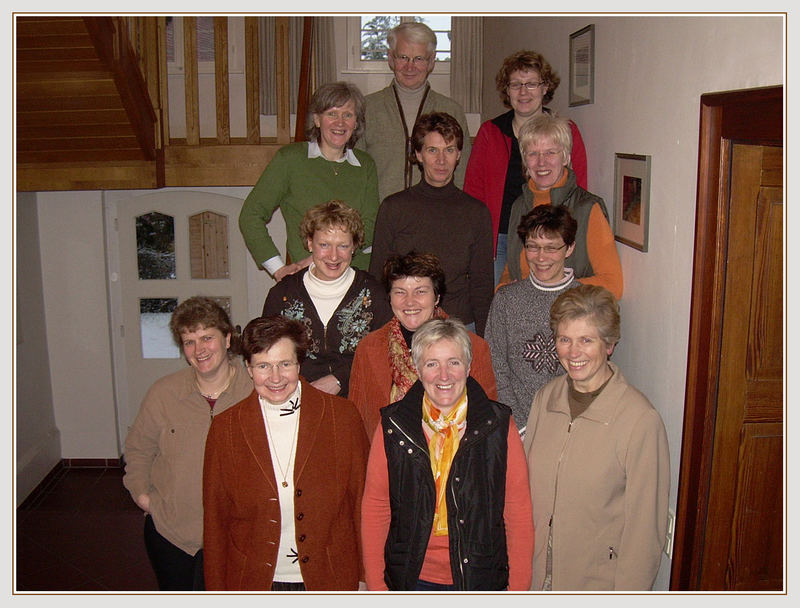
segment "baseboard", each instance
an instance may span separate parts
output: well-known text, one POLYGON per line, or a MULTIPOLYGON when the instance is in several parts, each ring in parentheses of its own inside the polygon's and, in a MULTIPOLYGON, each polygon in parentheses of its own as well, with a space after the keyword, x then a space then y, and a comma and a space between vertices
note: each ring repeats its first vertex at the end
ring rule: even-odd
POLYGON ((125 465, 121 458, 104 458, 90 459, 66 458, 60 460, 43 479, 27 496, 18 506, 19 509, 25 509, 31 507, 42 496, 46 493, 48 489, 70 469, 83 468, 119 468, 125 465))

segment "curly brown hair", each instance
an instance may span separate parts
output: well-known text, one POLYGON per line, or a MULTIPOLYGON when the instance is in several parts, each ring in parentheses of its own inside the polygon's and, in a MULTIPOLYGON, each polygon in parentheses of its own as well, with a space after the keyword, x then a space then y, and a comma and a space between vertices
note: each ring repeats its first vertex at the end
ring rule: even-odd
POLYGON ((536 71, 543 82, 547 83, 547 90, 543 97, 542 104, 552 101, 554 94, 560 83, 560 78, 543 56, 535 51, 527 50, 520 50, 506 57, 496 76, 495 81, 497 90, 505 107, 511 108, 510 100, 507 90, 511 74, 516 71, 536 71))
POLYGON ((550 311, 550 325, 553 335, 557 334, 558 325, 565 321, 571 321, 584 318, 594 325, 602 339, 608 347, 613 347, 620 340, 620 322, 619 305, 613 294, 607 289, 598 285, 581 284, 576 287, 569 289, 558 296, 552 305, 550 311))
POLYGON ((354 249, 358 251, 365 240, 365 229, 360 213, 340 200, 336 199, 316 205, 306 211, 299 228, 300 236, 304 243, 313 238, 316 231, 331 228, 340 228, 351 235, 354 249))

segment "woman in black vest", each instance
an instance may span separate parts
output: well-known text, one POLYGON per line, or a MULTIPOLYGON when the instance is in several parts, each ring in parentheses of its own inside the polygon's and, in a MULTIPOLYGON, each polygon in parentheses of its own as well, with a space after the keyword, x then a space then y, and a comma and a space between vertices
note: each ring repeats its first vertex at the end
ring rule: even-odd
POLYGON ((456 319, 431 319, 416 331, 411 345, 412 359, 420 377, 401 400, 381 409, 381 423, 374 436, 370 454, 362 510, 362 539, 366 582, 369 590, 470 591, 529 590, 533 545, 533 529, 530 496, 525 493, 529 486, 521 442, 508 407, 490 400, 477 382, 468 376, 472 358, 470 337, 464 325, 456 319))

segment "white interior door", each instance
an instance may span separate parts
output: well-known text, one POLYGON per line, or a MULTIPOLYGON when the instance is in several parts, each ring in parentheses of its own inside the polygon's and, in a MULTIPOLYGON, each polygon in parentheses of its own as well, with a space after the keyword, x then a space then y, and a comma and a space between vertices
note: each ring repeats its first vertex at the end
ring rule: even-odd
POLYGON ((168 190, 138 195, 130 193, 105 193, 106 230, 109 243, 116 242, 117 247, 109 246, 109 293, 112 323, 111 334, 114 360, 118 431, 121 446, 138 412, 142 399, 154 381, 187 365, 171 338, 168 328, 169 312, 154 313, 149 311, 157 301, 171 301, 175 305, 195 295, 229 299, 229 314, 234 325, 244 326, 248 321, 246 249, 238 228, 238 216, 242 203, 241 199, 207 192, 168 190), (191 279, 190 242, 190 217, 209 211, 227 219, 227 278, 191 279), (172 224, 174 233, 173 259, 168 255, 144 255, 137 245, 137 219, 156 212, 167 218, 162 224, 172 224), (164 267, 160 275, 172 278, 151 278, 152 266, 164 267))

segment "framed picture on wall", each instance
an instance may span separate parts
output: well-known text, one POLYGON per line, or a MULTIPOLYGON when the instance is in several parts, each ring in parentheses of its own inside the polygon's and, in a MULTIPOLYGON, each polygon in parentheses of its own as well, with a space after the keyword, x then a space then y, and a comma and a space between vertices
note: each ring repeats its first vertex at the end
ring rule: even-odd
POLYGON ((569 52, 569 107, 594 103, 594 23, 575 32, 570 35, 569 52))
POLYGON ((645 155, 615 153, 614 217, 614 235, 616 240, 643 252, 648 252, 648 242, 651 156, 645 155))

